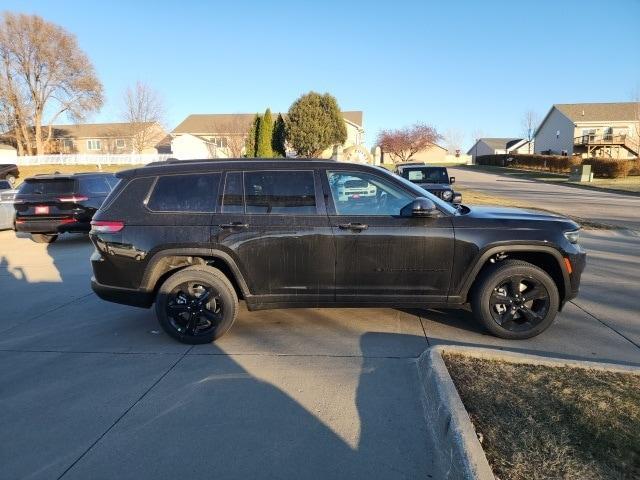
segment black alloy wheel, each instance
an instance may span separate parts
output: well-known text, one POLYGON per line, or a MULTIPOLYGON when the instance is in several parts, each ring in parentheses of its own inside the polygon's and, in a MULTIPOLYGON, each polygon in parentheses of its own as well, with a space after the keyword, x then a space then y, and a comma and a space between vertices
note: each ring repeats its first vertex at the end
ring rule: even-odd
POLYGON ((177 331, 184 335, 191 336, 206 335, 219 326, 223 318, 223 310, 224 306, 220 295, 212 285, 202 284, 198 282, 184 282, 175 287, 171 292, 166 307, 166 313, 170 323, 177 331))
POLYGON ((494 288, 489 300, 492 316, 496 323, 508 331, 519 332, 530 330, 539 325, 545 318, 549 310, 550 302, 549 293, 543 284, 534 278, 520 275, 515 275, 494 288))

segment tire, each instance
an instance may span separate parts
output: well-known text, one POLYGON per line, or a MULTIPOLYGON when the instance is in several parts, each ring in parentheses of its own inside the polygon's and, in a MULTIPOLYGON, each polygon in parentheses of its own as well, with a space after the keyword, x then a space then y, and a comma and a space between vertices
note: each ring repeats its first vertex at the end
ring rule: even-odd
POLYGON ((540 334, 550 326, 554 320, 559 308, 559 292, 554 280, 542 269, 527 262, 516 260, 506 260, 496 264, 483 272, 477 280, 471 295, 471 305, 474 316, 491 333, 504 339, 527 339, 540 334))
POLYGON ((156 315, 161 326, 166 333, 178 341, 188 344, 203 344, 210 343, 223 335, 230 329, 236 318, 238 309, 238 299, 234 288, 228 278, 218 269, 208 266, 195 266, 185 268, 170 276, 161 286, 156 297, 156 315), (209 292, 206 303, 199 299, 205 292, 209 292))
POLYGON ((31 234, 31 239, 36 243, 45 243, 47 244, 55 242, 58 238, 58 234, 31 234))

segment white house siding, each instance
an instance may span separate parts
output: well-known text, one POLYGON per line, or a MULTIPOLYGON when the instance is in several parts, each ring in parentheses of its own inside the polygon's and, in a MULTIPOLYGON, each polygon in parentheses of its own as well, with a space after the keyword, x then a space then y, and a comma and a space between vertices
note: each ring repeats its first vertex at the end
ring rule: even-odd
POLYGON ((205 141, 198 137, 188 134, 184 134, 175 137, 171 142, 171 146, 174 157, 181 160, 198 159, 207 159, 212 157, 209 149, 205 141))
MULTIPOLYGON (((477 141, 467 153, 472 156, 474 163, 477 156, 490 155, 497 153, 493 148, 485 143, 481 140, 477 141)), ((503 151, 500 153, 504 153, 504 149, 503 151)))
POLYGON ((538 154, 550 150, 552 154, 560 154, 564 149, 570 156, 573 152, 573 144, 575 131, 573 122, 563 114, 554 107, 536 133, 534 145, 534 151, 538 154))
POLYGON ((15 159, 17 158, 17 152, 15 148, 8 146, 5 147, 4 144, 0 149, 0 158, 3 162, 8 163, 15 163, 15 159))

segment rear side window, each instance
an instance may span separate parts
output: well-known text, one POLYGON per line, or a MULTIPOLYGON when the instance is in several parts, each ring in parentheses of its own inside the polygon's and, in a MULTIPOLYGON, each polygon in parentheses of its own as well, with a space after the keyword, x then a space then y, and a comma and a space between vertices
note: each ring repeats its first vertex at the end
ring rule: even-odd
POLYGON ((286 171, 247 171, 244 175, 244 188, 246 208, 246 213, 261 214, 316 214, 314 175, 313 171, 286 171))
POLYGON ((176 175, 160 176, 157 181, 147 204, 148 208, 153 211, 174 212, 193 212, 210 213, 215 212, 216 201, 220 180, 220 173, 210 174, 176 175))
POLYGON ((93 178, 84 178, 80 179, 80 184, 81 192, 91 195, 106 195, 110 192, 111 188, 107 182, 106 178, 98 177, 93 178))
POLYGON ((27 179, 20 188, 19 193, 22 194, 40 194, 47 195, 70 194, 75 192, 76 183, 74 179, 64 178, 66 179, 27 179))

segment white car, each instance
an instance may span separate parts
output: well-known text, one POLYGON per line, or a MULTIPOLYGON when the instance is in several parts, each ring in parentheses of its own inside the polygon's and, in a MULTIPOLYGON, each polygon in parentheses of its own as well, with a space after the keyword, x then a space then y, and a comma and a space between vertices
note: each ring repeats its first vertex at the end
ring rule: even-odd
POLYGON ((14 218, 15 216, 15 211, 13 202, 17 192, 8 180, 0 180, 0 230, 13 229, 14 218))

